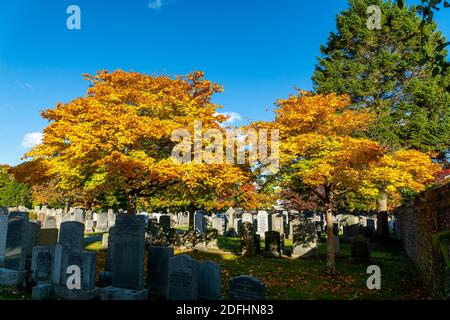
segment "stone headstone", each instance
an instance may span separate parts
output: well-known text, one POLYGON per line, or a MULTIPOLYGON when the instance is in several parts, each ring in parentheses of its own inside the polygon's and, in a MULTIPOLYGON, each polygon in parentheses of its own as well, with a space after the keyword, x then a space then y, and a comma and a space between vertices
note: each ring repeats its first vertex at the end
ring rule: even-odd
POLYGON ((174 249, 170 247, 158 247, 150 246, 148 250, 148 271, 147 276, 148 288, 151 293, 158 296, 167 296, 168 277, 169 267, 169 259, 173 257, 174 249))
POLYGON ((351 256, 353 259, 364 260, 369 260, 370 258, 370 246, 369 239, 366 238, 362 236, 355 236, 351 241, 351 256))
MULTIPOLYGON (((108 241, 107 256, 105 266, 105 271, 110 272, 114 271, 113 270, 114 244, 114 235, 115 227, 111 227, 108 233, 108 241)), ((112 283, 112 278, 111 280, 111 285, 112 283)))
POLYGON ((69 221, 61 224, 58 242, 60 244, 70 251, 81 252, 84 248, 84 226, 82 223, 74 221, 69 221))
POLYGON ((266 231, 265 234, 265 248, 264 253, 267 254, 277 257, 281 257, 281 242, 280 233, 276 231, 266 231))
POLYGON ((258 234, 262 237, 264 237, 266 231, 270 231, 271 221, 271 217, 273 216, 266 211, 259 211, 257 215, 257 224, 258 222, 257 229, 257 234, 258 234))
POLYGON ((317 234, 315 228, 315 224, 313 220, 309 218, 298 218, 291 222, 292 227, 293 239, 293 247, 292 258, 306 257, 311 256, 316 256, 318 251, 317 242, 317 234))
POLYGON ((224 231, 223 220, 221 217, 216 217, 218 216, 214 217, 213 216, 212 223, 212 228, 216 229, 217 230, 219 235, 223 235, 224 231))
POLYGON ((171 216, 167 215, 161 215, 159 221, 160 224, 164 233, 167 234, 169 232, 171 225, 171 216))
POLYGON ((39 233, 38 245, 41 246, 53 246, 57 244, 59 231, 57 228, 47 228, 45 229, 41 229, 39 233))
POLYGON ((98 213, 97 215, 97 219, 96 232, 107 232, 108 230, 108 217, 107 213, 98 213))
POLYGON ((203 262, 198 262, 198 298, 202 300, 221 300, 221 268, 220 264, 210 261, 203 262))
POLYGON ((6 244, 7 233, 8 225, 8 213, 6 214, 0 212, 0 267, 4 267, 4 263, 6 244))
POLYGON ((80 222, 80 223, 84 223, 85 219, 84 215, 84 211, 83 210, 78 208, 79 209, 75 209, 75 210, 72 217, 73 221, 80 222))
POLYGON ((243 276, 236 277, 230 280, 229 287, 229 294, 231 300, 265 300, 265 290, 266 292, 265 284, 260 280, 254 277, 250 276, 243 275, 243 276))
POLYGON ((67 280, 70 275, 65 272, 69 266, 75 265, 80 267, 81 275, 81 289, 86 290, 93 289, 95 286, 96 264, 96 254, 93 252, 84 251, 82 252, 71 252, 67 250, 63 249, 62 270, 61 274, 62 276, 61 284, 63 285, 67 283, 67 280))
POLYGON ((14 212, 9 214, 7 235, 6 242, 5 255, 4 264, 5 268, 20 271, 24 270, 26 261, 27 240, 28 222, 29 222, 28 213, 22 212, 14 212))
POLYGON ((247 256, 251 256, 255 254, 255 245, 254 241, 253 227, 251 223, 249 222, 244 222, 241 226, 239 233, 240 237, 240 251, 242 255, 247 256))
POLYGON ((26 251, 27 257, 32 257, 32 253, 33 247, 39 243, 40 225, 40 223, 36 221, 29 221, 28 227, 26 251))
POLYGON ((201 210, 197 211, 196 210, 194 217, 194 226, 196 231, 202 234, 206 231, 206 225, 205 216, 205 212, 201 210))
POLYGON ((43 282, 50 283, 51 281, 54 252, 55 247, 51 246, 34 246, 32 253, 32 279, 38 283, 43 282))
POLYGON ((108 225, 107 228, 109 229, 115 226, 116 218, 117 215, 116 215, 112 209, 109 209, 107 215, 107 220, 108 225))
POLYGON ((50 215, 46 215, 45 220, 43 226, 44 230, 45 229, 51 228, 49 229, 57 228, 57 224, 56 219, 55 217, 50 215))
POLYGON ((93 232, 94 228, 94 223, 93 219, 86 219, 85 222, 85 233, 89 233, 93 232))
POLYGON ((197 300, 198 296, 198 269, 197 261, 187 255, 179 255, 169 259, 168 286, 168 292, 167 296, 168 300, 197 300))
POLYGON ((145 220, 143 216, 135 215, 128 215, 122 214, 116 216, 116 223, 114 229, 113 256, 112 266, 113 268, 113 286, 126 289, 131 289, 139 291, 143 290, 144 286, 144 267, 145 233, 145 220))

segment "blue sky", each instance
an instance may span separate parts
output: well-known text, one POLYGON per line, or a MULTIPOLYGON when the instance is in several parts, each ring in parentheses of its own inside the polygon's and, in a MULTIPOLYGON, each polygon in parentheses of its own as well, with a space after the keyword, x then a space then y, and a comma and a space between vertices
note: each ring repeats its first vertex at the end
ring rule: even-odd
MULTIPOLYGON (((82 77, 82 73, 93 73, 102 69, 113 70, 117 68, 155 74, 181 75, 196 70, 205 70, 207 78, 224 85, 226 91, 215 98, 215 102, 224 106, 222 112, 237 112, 242 118, 241 122, 271 119, 274 100, 289 96, 295 86, 311 89, 311 77, 321 44, 326 43, 329 33, 335 30, 335 16, 347 6, 347 0, 134 0, 130 1, 90 0, 15 0, 2 3, 0 14, 0 163, 16 165, 27 149, 24 145, 32 144, 38 135, 26 135, 40 132, 48 125, 40 116, 40 111, 54 107, 57 102, 66 102, 85 94, 88 84, 82 77), (67 6, 77 4, 81 9, 81 30, 68 30, 66 26, 67 6)), ((450 36, 450 9, 438 14, 438 24, 446 36, 450 36)))

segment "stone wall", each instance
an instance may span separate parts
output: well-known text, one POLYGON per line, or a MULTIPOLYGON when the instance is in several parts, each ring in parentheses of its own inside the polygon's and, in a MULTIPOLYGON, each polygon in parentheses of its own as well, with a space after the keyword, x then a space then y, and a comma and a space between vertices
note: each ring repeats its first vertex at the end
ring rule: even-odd
POLYGON ((442 187, 424 192, 415 199, 396 209, 395 213, 398 219, 398 226, 401 238, 407 254, 415 264, 421 273, 424 283, 430 290, 435 299, 450 299, 450 269, 446 267, 445 263, 438 246, 433 245, 432 236, 439 232, 450 230, 450 182, 442 187))

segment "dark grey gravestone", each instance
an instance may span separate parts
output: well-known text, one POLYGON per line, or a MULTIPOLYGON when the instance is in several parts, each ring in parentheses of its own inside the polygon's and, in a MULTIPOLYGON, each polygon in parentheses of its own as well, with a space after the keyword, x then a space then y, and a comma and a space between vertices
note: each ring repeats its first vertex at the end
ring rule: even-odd
POLYGON ((145 233, 145 218, 141 215, 128 215, 122 214, 117 216, 114 233, 113 254, 113 286, 126 289, 131 289, 141 291, 144 287, 144 267, 145 233))
POLYGON ((36 221, 29 221, 28 227, 27 238, 27 244, 26 253, 27 257, 31 257, 33 248, 35 246, 38 244, 40 229, 40 223, 36 221))
POLYGON ((187 255, 179 255, 169 259, 168 289, 167 300, 197 300, 198 296, 198 278, 197 261, 187 255))
POLYGON ((157 247, 151 246, 148 250, 148 271, 147 275, 148 279, 148 288, 151 293, 158 296, 167 296, 167 283, 168 279, 169 259, 174 255, 174 249, 170 247, 157 247))
POLYGON ((29 220, 28 213, 20 212, 13 212, 9 214, 7 235, 5 253, 5 259, 4 264, 5 268, 20 271, 24 270, 26 261, 26 256, 27 234, 28 224, 29 220))
POLYGON ((61 267, 61 285, 66 287, 68 279, 71 275, 67 273, 68 267, 75 265, 79 267, 81 272, 81 290, 87 290, 94 289, 95 285, 96 267, 95 269, 96 261, 96 256, 94 252, 72 252, 63 247, 61 267))
POLYGON ((265 285, 262 281, 257 278, 250 276, 243 275, 235 278, 231 279, 229 285, 229 294, 231 300, 265 300, 265 292, 266 290, 265 285))
POLYGON ((32 254, 32 276, 33 280, 39 283, 42 282, 50 283, 51 281, 52 270, 54 253, 55 248, 52 246, 34 246, 32 254))
POLYGON ((170 229, 171 225, 171 216, 167 215, 161 215, 159 219, 159 222, 162 227, 164 233, 168 233, 170 229))
POLYGON ((61 223, 58 243, 65 247, 67 249, 71 251, 80 252, 84 249, 84 226, 82 223, 74 221, 70 221, 61 223))
POLYGON ((221 300, 221 268, 220 264, 210 261, 203 262, 198 262, 198 298, 204 300, 221 300))
POLYGON ((265 234, 265 253, 275 256, 279 257, 281 254, 281 244, 280 233, 276 231, 266 231, 265 234))
POLYGON ((111 227, 109 231, 108 241, 107 256, 105 266, 105 271, 110 272, 114 271, 113 270, 113 266, 114 246, 114 233, 115 227, 111 227))
POLYGON ((205 218, 206 212, 202 211, 203 210, 199 210, 195 212, 194 218, 194 222, 195 230, 201 234, 203 234, 206 230, 206 220, 205 218))
POLYGON ((4 259, 5 255, 6 243, 8 224, 8 214, 4 214, 0 212, 0 267, 4 267, 4 259))

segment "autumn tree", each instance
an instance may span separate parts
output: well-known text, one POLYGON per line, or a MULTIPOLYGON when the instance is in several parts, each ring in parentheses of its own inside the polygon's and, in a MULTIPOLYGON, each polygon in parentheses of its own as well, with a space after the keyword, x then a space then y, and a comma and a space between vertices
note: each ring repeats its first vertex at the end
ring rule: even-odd
MULTIPOLYGON (((202 163, 193 165, 191 170, 187 173, 185 164, 178 163, 170 156, 177 141, 172 141, 172 133, 179 128, 192 128, 194 121, 201 121, 204 129, 213 128, 220 130, 220 125, 227 117, 217 114, 218 106, 211 102, 212 96, 222 90, 220 86, 205 79, 202 72, 195 72, 184 77, 151 76, 135 72, 125 72, 120 70, 113 72, 101 71, 94 76, 86 75, 86 79, 92 83, 85 96, 64 104, 57 104, 56 108, 43 111, 42 116, 51 122, 44 132, 43 142, 25 155, 34 161, 39 160, 43 161, 48 169, 48 175, 56 177, 57 181, 56 188, 62 192, 80 190, 87 196, 98 198, 118 191, 127 195, 127 208, 129 213, 135 213, 139 198, 155 197, 173 188, 183 188, 186 180, 208 179, 213 175, 216 183, 238 182, 243 174, 239 169, 232 172, 231 165, 224 164, 208 175, 203 174, 206 164, 202 163)), ((202 191, 206 193, 213 189, 212 185, 202 191)))
POLYGON ((326 211, 327 233, 327 270, 334 274, 335 268, 333 225, 333 214, 339 199, 344 199, 346 194, 352 193, 369 197, 375 200, 379 193, 388 190, 394 192, 404 187, 417 190, 423 189, 425 182, 431 180, 433 174, 438 166, 433 164, 429 157, 417 151, 401 151, 392 155, 389 151, 378 143, 362 136, 363 131, 368 128, 374 116, 368 111, 351 109, 351 102, 348 96, 339 96, 333 93, 326 95, 315 95, 301 90, 298 94, 277 102, 276 118, 273 125, 279 128, 281 135, 281 187, 290 190, 296 190, 301 186, 320 200, 326 211), (389 175, 383 176, 382 171, 392 169, 389 175))

